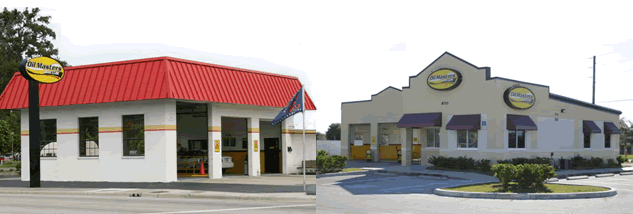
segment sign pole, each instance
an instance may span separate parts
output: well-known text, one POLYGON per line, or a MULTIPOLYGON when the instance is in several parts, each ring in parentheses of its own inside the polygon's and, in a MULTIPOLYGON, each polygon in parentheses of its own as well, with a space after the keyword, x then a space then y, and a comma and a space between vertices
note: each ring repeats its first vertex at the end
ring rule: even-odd
POLYGON ((29 80, 29 156, 30 178, 30 187, 40 187, 40 144, 40 130, 39 99, 39 95, 38 82, 34 80, 29 80))

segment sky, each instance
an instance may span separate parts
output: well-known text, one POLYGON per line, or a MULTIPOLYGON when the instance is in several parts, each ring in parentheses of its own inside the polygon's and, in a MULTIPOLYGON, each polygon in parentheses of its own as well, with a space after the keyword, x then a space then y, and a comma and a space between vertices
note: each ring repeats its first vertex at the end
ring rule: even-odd
POLYGON ((317 107, 315 114, 318 132, 325 133, 331 123, 341 123, 341 102, 371 99, 371 95, 391 86, 399 89, 408 86, 409 76, 415 75, 443 53, 447 51, 479 67, 491 67, 490 75, 550 86, 550 92, 591 103, 592 99, 592 57, 596 55, 596 104, 622 111, 621 117, 633 120, 633 94, 629 92, 633 76, 633 29, 631 25, 633 3, 624 1, 532 1, 528 4, 503 1, 321 1, 314 2, 292 1, 168 1, 164 5, 153 1, 106 1, 86 3, 75 3, 71 1, 29 1, 31 5, 25 5, 24 1, 3 1, 8 8, 40 7, 43 15, 52 15, 50 27, 58 34, 54 43, 60 52, 59 57, 73 65, 80 65, 161 56, 165 56, 295 76, 299 78, 317 107))

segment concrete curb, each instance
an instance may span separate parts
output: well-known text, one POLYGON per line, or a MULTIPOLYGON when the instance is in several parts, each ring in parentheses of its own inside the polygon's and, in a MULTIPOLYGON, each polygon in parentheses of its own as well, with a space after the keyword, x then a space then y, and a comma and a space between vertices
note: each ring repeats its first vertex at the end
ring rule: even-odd
POLYGON ((204 199, 229 200, 247 200, 268 201, 311 202, 316 201, 316 196, 294 196, 290 197, 286 196, 265 196, 243 195, 227 195, 215 194, 193 193, 163 193, 141 192, 137 190, 131 191, 107 193, 76 191, 69 192, 63 191, 52 191, 28 190, 11 189, 7 190, 0 190, 0 194, 25 194, 48 195, 81 195, 100 196, 123 197, 135 197, 168 198, 181 198, 204 199))
POLYGON ((357 175, 360 175, 365 174, 371 170, 362 170, 362 171, 344 172, 333 173, 321 174, 317 174, 316 176, 317 180, 319 178, 327 177, 340 176, 357 175))
MULTIPOLYGON (((493 193, 471 192, 467 192, 448 190, 438 188, 433 191, 434 194, 442 196, 454 197, 469 198, 494 199, 526 200, 540 200, 563 199, 570 199, 593 198, 611 197, 617 195, 616 189, 611 187, 605 187, 610 189, 610 190, 598 192, 567 193, 493 193)), ((444 187, 449 188, 455 187, 464 186, 466 185, 457 185, 450 187, 444 187)), ((485 183, 473 184, 476 185, 485 184, 489 184, 489 183, 485 183)), ((574 185, 572 184, 561 184, 564 185, 574 185)))
POLYGON ((620 173, 618 174, 620 175, 633 175, 633 172, 622 172, 620 173))
POLYGON ((20 173, 16 172, 11 173, 7 172, 8 173, 0 173, 0 178, 5 178, 20 177, 20 173))
POLYGON ((588 176, 584 175, 586 176, 579 176, 567 177, 567 180, 576 180, 583 179, 587 179, 590 177, 588 176))
POLYGON ((609 173, 605 174, 596 174, 595 176, 596 178, 605 177, 612 177, 615 175, 612 173, 609 173))

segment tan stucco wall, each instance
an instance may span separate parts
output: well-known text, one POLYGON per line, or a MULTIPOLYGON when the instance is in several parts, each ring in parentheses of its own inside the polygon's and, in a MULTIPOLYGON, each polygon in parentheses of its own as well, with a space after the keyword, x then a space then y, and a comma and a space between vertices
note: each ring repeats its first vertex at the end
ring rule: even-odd
MULTIPOLYGON (((619 124, 619 115, 611 113, 549 99, 549 88, 537 85, 520 83, 501 79, 494 79, 486 80, 486 68, 476 68, 448 54, 444 54, 417 76, 410 77, 410 88, 404 88, 400 91, 393 88, 388 88, 380 93, 372 96, 370 101, 347 103, 342 103, 342 151, 349 145, 346 128, 351 124, 364 124, 397 123, 404 113, 419 113, 442 112, 442 121, 440 149, 426 149, 426 132, 423 128, 419 134, 423 152, 430 154, 438 152, 442 155, 459 156, 459 155, 497 157, 512 157, 516 156, 527 157, 546 154, 550 156, 549 151, 542 151, 538 146, 538 131, 528 131, 529 139, 524 150, 512 151, 507 148, 506 114, 528 115, 536 124, 539 117, 574 119, 574 149, 560 150, 561 154, 565 153, 615 157, 618 152, 618 144, 613 142, 610 149, 597 149, 587 150, 582 148, 582 120, 607 121, 619 124), (482 121, 487 120, 487 127, 479 131, 479 135, 484 137, 479 143, 477 151, 456 149, 455 142, 448 143, 454 133, 449 133, 445 128, 449 121, 451 116, 462 114, 482 114, 482 121), (430 88, 426 82, 429 73, 440 68, 449 68, 459 71, 462 75, 463 81, 457 88, 447 91, 440 91, 430 88), (529 88, 535 95, 536 102, 529 110, 516 110, 507 106, 503 99, 503 94, 506 89, 515 85, 529 88), (565 113, 561 113, 561 109, 566 109, 565 113), (441 104, 448 101, 447 105, 441 104)), ((619 135, 612 135, 612 138, 617 139, 619 135)))

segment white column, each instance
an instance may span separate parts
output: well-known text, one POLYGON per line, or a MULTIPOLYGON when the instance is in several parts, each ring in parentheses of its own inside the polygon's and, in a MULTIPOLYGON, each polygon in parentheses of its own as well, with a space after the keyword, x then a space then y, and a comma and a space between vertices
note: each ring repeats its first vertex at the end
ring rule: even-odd
POLYGON ((282 156, 282 173, 286 175, 290 174, 296 170, 292 168, 293 164, 293 154, 297 152, 302 152, 295 149, 297 149, 298 148, 294 148, 292 142, 292 138, 289 130, 291 125, 293 125, 293 123, 289 120, 283 120, 281 124, 282 134, 281 132, 282 156), (291 152, 287 151, 289 146, 293 151, 291 152))
POLYGON ((370 145, 370 149, 372 153, 372 161, 374 162, 378 162, 380 159, 380 154, 378 140, 378 132, 379 130, 378 123, 371 123, 370 126, 370 140, 371 138, 370 145))
POLYGON ((248 134, 248 170, 249 176, 260 176, 261 174, 260 167, 261 169, 260 160, 260 151, 263 142, 259 142, 260 137, 259 130, 259 118, 247 118, 248 134))
POLYGON ((401 128, 400 131, 401 136, 402 158, 402 166, 407 166, 411 165, 412 159, 412 138, 411 140, 412 133, 412 129, 410 128, 401 128))
POLYGON ((209 151, 209 165, 208 174, 211 179, 222 179, 222 147, 221 130, 222 126, 221 121, 221 115, 218 113, 212 113, 216 110, 212 104, 208 104, 208 129, 209 151))

